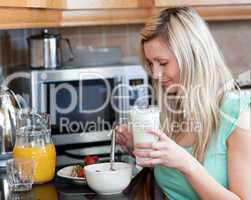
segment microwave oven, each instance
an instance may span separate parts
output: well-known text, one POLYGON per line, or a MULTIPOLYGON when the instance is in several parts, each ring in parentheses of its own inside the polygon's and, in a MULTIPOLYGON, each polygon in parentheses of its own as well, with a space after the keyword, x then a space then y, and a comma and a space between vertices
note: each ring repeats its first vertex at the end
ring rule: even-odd
POLYGON ((65 162, 69 165, 69 158, 74 164, 74 159, 80 156, 91 155, 101 155, 109 154, 110 148, 110 133, 115 124, 127 122, 128 116, 128 109, 136 104, 140 104, 149 105, 149 96, 148 77, 145 71, 141 65, 123 65, 119 66, 86 67, 78 68, 68 68, 49 70, 31 70, 31 98, 32 108, 40 112, 46 112, 50 114, 51 118, 51 132, 53 141, 56 146, 58 156, 65 159, 57 160, 62 166, 65 162), (61 161, 66 159, 68 156, 68 161, 61 161))

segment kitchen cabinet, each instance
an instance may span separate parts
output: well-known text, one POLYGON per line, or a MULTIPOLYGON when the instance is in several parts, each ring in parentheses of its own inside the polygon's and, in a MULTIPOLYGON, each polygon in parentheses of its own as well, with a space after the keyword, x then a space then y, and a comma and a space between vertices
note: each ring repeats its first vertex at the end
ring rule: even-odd
POLYGON ((41 9, 21 8, 17 8, 1 7, 0 10, 0 29, 9 29, 30 28, 34 28, 51 27, 55 27, 60 26, 61 17, 61 13, 55 10, 41 9))
POLYGON ((23 8, 37 8, 58 9, 62 9, 66 10, 71 9, 104 9, 125 8, 141 8, 152 7, 154 3, 152 0, 1 0, 0 2, 0 6, 2 7, 23 8))
POLYGON ((180 6, 191 6, 195 8, 204 19, 209 20, 240 20, 251 19, 251 0, 174 0, 176 1, 170 0, 154 0, 155 6, 157 8, 171 7, 180 6))
POLYGON ((29 28, 61 27, 68 26, 100 25, 111 24, 119 24, 144 23, 152 14, 153 4, 153 0, 8 0, 0 1, 0 29, 29 28))
POLYGON ((49 6, 50 0, 0 0, 0 5, 1 7, 18 8, 48 8, 49 6))
POLYGON ((151 9, 137 8, 139 9, 116 9, 110 10, 106 9, 102 10, 87 10, 67 11, 67 10, 62 12, 62 16, 60 24, 60 26, 66 27, 71 26, 85 26, 96 25, 129 24, 134 24, 145 23, 150 16, 152 16, 152 12, 153 13, 151 9))
POLYGON ((50 9, 51 8, 58 9, 67 9, 65 10, 72 9, 79 9, 77 10, 86 9, 107 9, 126 8, 148 8, 153 6, 154 2, 151 0, 56 0, 51 0, 49 4, 50 9))
POLYGON ((174 6, 224 6, 243 5, 241 6, 247 5, 251 5, 251 1, 249 0, 174 0, 155 0, 155 6, 158 7, 164 7, 169 6, 167 7, 174 6))
POLYGON ((251 19, 251 0, 174 0, 95 0, 0 0, 0 29, 23 28, 34 28, 57 27, 78 26, 82 26, 114 24, 123 24, 144 23, 153 15, 158 11, 166 7, 181 6, 193 6, 205 20, 240 20, 251 19))
POLYGON ((62 0, 60 1, 52 1, 50 8, 58 9, 62 9, 62 19, 60 25, 63 26, 69 26, 100 25, 121 24, 144 23, 152 14, 152 10, 154 7, 154 2, 151 0, 83 0, 74 0, 76 1, 68 0, 62 0))

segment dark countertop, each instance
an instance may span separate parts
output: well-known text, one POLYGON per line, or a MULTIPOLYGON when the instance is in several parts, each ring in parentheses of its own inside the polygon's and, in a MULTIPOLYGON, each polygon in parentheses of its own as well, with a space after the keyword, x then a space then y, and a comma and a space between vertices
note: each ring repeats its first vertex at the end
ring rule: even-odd
POLYGON ((147 199, 158 200, 163 200, 164 196, 154 178, 153 171, 151 168, 145 168, 135 175, 135 176, 131 181, 130 185, 126 188, 122 194, 101 196, 97 194, 89 188, 87 184, 83 184, 81 185, 73 183, 67 179, 62 178, 56 176, 54 180, 50 182, 44 184, 38 185, 33 185, 32 190, 28 192, 10 192, 8 188, 8 183, 7 183, 5 170, 2 168, 0 168, 0 200, 136 200, 134 199, 141 200, 147 199))
POLYGON ((130 200, 130 194, 125 195, 125 194, 112 195, 102 196, 98 195, 94 192, 86 185, 78 185, 70 182, 59 177, 57 177, 51 182, 39 185, 33 185, 32 191, 26 192, 18 192, 14 193, 9 191, 5 173, 3 171, 0 175, 0 200, 109 200, 130 200))

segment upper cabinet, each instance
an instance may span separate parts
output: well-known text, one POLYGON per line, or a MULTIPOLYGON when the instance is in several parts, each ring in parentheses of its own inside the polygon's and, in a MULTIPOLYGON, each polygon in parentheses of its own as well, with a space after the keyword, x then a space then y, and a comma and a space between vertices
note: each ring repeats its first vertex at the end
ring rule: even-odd
POLYGON ((82 26, 93 25, 120 24, 145 23, 155 12, 164 8, 178 6, 193 6, 205 20, 228 20, 251 19, 251 0, 0 0, 0 29, 21 28, 38 28, 68 26, 82 26))
POLYGON ((242 20, 251 19, 251 0, 154 0, 155 2, 155 7, 159 9, 162 8, 166 7, 183 6, 191 6, 195 8, 202 17, 206 20, 242 20))
POLYGON ((64 10, 73 9, 79 9, 77 10, 86 9, 110 9, 129 8, 146 8, 153 7, 154 3, 152 0, 50 0, 49 4, 50 8, 59 9, 66 9, 64 10))
POLYGON ((51 0, 50 4, 50 8, 60 10, 62 11, 62 16, 60 26, 74 26, 97 25, 122 24, 140 23, 144 23, 152 14, 152 10, 154 7, 154 0, 57 0, 51 0))
POLYGON ((154 0, 74 0, 76 1, 68 0, 63 0, 60 5, 55 1, 51 4, 53 8, 62 9, 62 18, 61 25, 64 26, 87 25, 97 25, 120 24, 143 23, 148 19, 148 17, 152 15, 152 11, 154 8, 154 0))
POLYGON ((251 3, 251 1, 249 0, 155 0, 155 6, 158 7, 183 6, 225 6, 242 5, 250 5, 251 3))
POLYGON ((154 2, 151 0, 0 0, 0 6, 2 7, 23 8, 37 8, 58 9, 65 9, 63 10, 76 9, 80 10, 83 9, 105 9, 126 8, 148 8, 153 6, 154 2))
POLYGON ((47 8, 50 6, 48 6, 51 0, 0 0, 0 5, 1 7, 18 8, 47 8))
POLYGON ((154 0, 0 0, 0 29, 21 28, 42 28, 49 27, 72 26, 100 25, 111 24, 120 24, 143 23, 152 15, 152 11, 154 8, 154 0))

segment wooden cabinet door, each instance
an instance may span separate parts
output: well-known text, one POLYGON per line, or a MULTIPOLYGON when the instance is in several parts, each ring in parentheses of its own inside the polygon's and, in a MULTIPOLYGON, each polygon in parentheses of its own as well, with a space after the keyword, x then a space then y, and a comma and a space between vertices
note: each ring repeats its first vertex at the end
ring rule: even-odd
POLYGON ((164 7, 181 6, 223 6, 240 5, 249 5, 251 4, 251 0, 154 0, 155 2, 155 6, 158 7, 164 7))
POLYGON ((49 0, 49 6, 50 8, 59 9, 80 9, 78 10, 85 9, 106 9, 125 8, 146 8, 154 6, 154 4, 153 0, 49 0))
POLYGON ((27 8, 47 8, 48 6, 48 1, 50 0, 0 0, 0 7, 9 7, 16 8, 14 7, 27 8))

